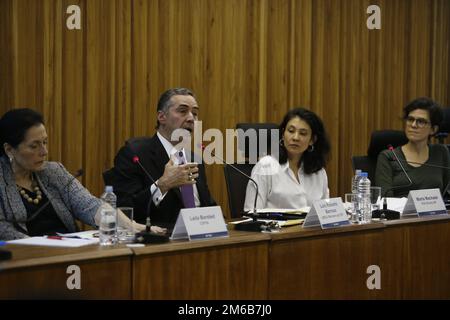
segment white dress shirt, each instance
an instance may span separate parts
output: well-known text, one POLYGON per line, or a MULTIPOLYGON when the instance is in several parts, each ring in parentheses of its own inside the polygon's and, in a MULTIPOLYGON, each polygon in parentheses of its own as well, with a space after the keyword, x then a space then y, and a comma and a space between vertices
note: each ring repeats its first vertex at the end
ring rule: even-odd
MULTIPOLYGON (((172 159, 175 165, 179 165, 178 160, 176 157, 172 157, 178 150, 164 137, 158 132, 157 131, 157 136, 162 144, 170 160, 171 159, 172 159)), ((153 196, 153 201, 156 206, 158 206, 163 199, 167 193, 163 195, 160 189, 158 188, 153 184, 152 183, 151 189, 151 193, 155 192, 153 196), (156 188, 156 193, 155 191, 156 188)), ((193 185, 194 197, 196 207, 200 207, 200 201, 198 191, 196 186, 195 184, 193 185)))
MULTIPOLYGON (((303 170, 303 163, 298 172, 298 181, 294 173, 289 167, 288 161, 284 164, 280 165, 277 159, 270 156, 265 156, 259 160, 253 169, 251 176, 257 183, 259 189, 256 209, 270 208, 297 209, 307 206, 311 206, 315 200, 325 199, 329 198, 328 180, 326 172, 323 168, 317 172, 312 174, 305 174, 303 170)), ((249 181, 247 187, 244 208, 245 211, 253 210, 256 190, 253 182, 249 181)))

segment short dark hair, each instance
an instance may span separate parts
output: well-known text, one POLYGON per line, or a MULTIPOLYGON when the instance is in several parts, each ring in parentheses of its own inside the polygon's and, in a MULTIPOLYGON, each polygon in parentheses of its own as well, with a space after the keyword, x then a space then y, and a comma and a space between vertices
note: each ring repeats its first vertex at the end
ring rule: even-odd
MULTIPOLYGON (((194 93, 190 90, 186 88, 172 88, 165 91, 160 97, 157 106, 157 112, 162 111, 167 111, 170 107, 171 106, 170 101, 171 98, 176 95, 189 95, 195 98, 195 97, 194 93)), ((160 125, 158 119, 157 122, 156 129, 158 129, 160 125)))
POLYGON ((27 108, 20 108, 11 110, 5 113, 0 120, 0 141, 1 145, 0 152, 0 156, 6 155, 4 148, 4 144, 7 143, 15 148, 24 140, 27 130, 36 125, 44 124, 43 116, 38 112, 34 110, 27 108))
POLYGON ((431 125, 432 127, 436 126, 440 126, 442 122, 444 117, 442 108, 433 100, 427 97, 421 97, 412 101, 404 107, 403 112, 403 118, 406 119, 413 110, 419 109, 423 110, 428 111, 430 119, 431 125))
MULTIPOLYGON (((284 117, 279 127, 281 137, 283 137, 287 125, 290 120, 296 117, 298 117, 307 123, 310 127, 312 131, 312 138, 315 139, 313 151, 308 151, 304 152, 299 162, 299 167, 303 161, 303 169, 306 174, 311 174, 316 172, 325 167, 330 151, 330 145, 322 120, 313 112, 304 108, 296 108, 289 111, 284 117)), ((284 144, 280 144, 279 156, 280 164, 286 163, 288 159, 287 151, 284 144)))

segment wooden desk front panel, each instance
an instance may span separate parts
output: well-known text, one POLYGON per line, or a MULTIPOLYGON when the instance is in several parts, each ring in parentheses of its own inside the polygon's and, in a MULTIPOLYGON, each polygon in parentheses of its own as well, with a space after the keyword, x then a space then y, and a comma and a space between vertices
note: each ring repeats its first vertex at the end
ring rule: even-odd
POLYGON ((44 298, 59 299, 131 299, 131 283, 130 279, 131 267, 131 256, 118 258, 94 260, 56 264, 8 270, 0 272, 0 299, 15 298, 25 299, 29 298, 36 299, 44 298), (72 275, 67 273, 67 268, 71 265, 76 265, 80 267, 81 290, 75 289, 69 290, 67 286, 67 279, 72 275))
POLYGON ((133 273, 134 299, 267 299, 268 259, 268 242, 256 242, 226 246, 201 248, 190 250, 135 256, 134 260, 133 273))
POLYGON ((12 245, 5 247, 12 252, 13 260, 0 262, 0 299, 15 298, 47 298, 70 299, 84 298, 89 299, 131 299, 131 269, 132 251, 124 247, 117 247, 105 248, 97 246, 90 246, 78 248, 60 248, 12 245), (75 289, 69 290, 67 286, 67 280, 74 272, 67 274, 67 268, 72 265, 77 265, 80 269, 81 290, 75 289))
POLYGON ((384 231, 386 239, 390 241, 390 249, 386 249, 391 253, 386 259, 386 261, 397 261, 396 265, 398 269, 396 275, 402 281, 402 299, 450 299, 450 220, 443 220, 439 221, 426 221, 419 223, 388 227, 384 231), (396 247, 395 251, 392 247, 396 247), (398 242, 394 241, 396 238, 398 242))
POLYGON ((366 285, 367 278, 371 276, 367 272, 367 268, 371 265, 377 265, 382 268, 382 258, 380 248, 382 241, 382 229, 339 233, 331 233, 324 235, 308 237, 302 237, 272 241, 269 260, 269 299, 372 299, 379 298, 381 294, 378 290, 369 290, 366 285))

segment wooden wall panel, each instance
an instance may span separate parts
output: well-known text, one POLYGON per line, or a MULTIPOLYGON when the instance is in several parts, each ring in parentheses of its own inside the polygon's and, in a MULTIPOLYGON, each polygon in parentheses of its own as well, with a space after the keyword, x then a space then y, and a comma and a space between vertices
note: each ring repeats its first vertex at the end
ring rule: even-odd
POLYGON ((14 85, 13 76, 12 58, 13 48, 12 25, 13 13, 11 0, 0 1, 0 15, 1 19, 0 26, 0 46, 1 50, 0 57, 0 105, 3 112, 8 106, 12 106, 13 98, 13 83, 14 85))
MULTIPOLYGON (((425 95, 432 97, 445 106, 449 106, 450 1, 444 0, 133 0, 90 1, 82 0, 0 0, 0 113, 14 107, 32 106, 44 113, 50 138, 50 159, 62 161, 71 172, 83 167, 86 172, 82 182, 97 196, 103 189, 101 172, 111 166, 115 154, 128 137, 154 134, 158 96, 168 87, 183 86, 193 89, 200 105, 203 130, 216 127, 224 132, 239 122, 271 121, 279 123, 286 111, 293 106, 308 106, 323 118, 332 143, 332 156, 328 168, 331 196, 341 196, 350 188, 351 154, 365 154, 372 130, 389 128, 402 129, 401 110, 406 103, 415 97, 425 95), (67 30, 66 25, 66 7, 77 3, 82 9, 82 30, 67 30), (368 30, 366 26, 366 8, 374 3, 381 7, 382 30, 368 30)), ((206 169, 213 194, 226 213, 228 208, 222 167, 214 164, 206 169)))

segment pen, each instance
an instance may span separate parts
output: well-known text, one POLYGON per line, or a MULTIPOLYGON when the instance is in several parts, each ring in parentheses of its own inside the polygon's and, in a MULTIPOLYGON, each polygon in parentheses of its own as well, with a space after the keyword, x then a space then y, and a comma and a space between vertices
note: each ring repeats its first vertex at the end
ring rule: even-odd
POLYGON ((59 240, 63 240, 63 237, 59 236, 45 236, 45 238, 50 239, 59 240))
POLYGON ((73 239, 90 240, 86 238, 82 238, 77 236, 60 236, 54 235, 56 236, 45 236, 45 238, 49 239, 60 240, 69 239, 73 239))

